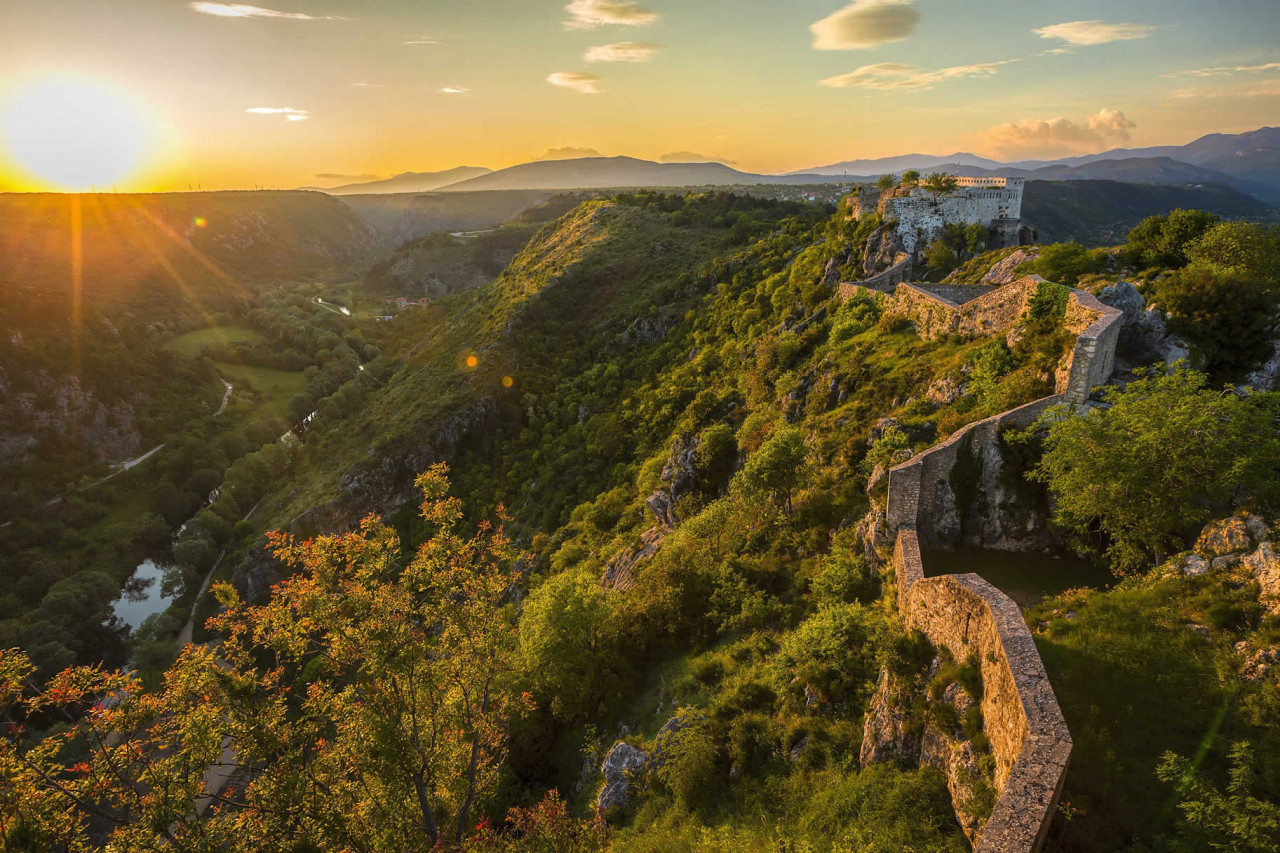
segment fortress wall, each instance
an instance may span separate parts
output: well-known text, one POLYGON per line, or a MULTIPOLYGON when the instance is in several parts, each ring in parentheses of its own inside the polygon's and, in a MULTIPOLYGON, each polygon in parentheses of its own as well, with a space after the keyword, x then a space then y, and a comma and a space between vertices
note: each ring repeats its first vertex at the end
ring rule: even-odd
MULTIPOLYGON (((972 440, 974 451, 989 459, 1003 426, 1026 427, 1051 407, 1065 403, 1078 407, 1086 404, 1090 390, 1110 378, 1122 314, 1081 291, 1071 290, 1063 326, 1077 334, 1062 392, 969 425, 930 449, 890 470, 886 506, 886 526, 896 537, 892 563, 896 573, 898 609, 906 625, 921 630, 937 646, 946 646, 960 662, 972 655, 979 661, 984 686, 982 702, 984 728, 996 761, 995 783, 998 795, 992 814, 974 845, 979 853, 1034 853, 1042 848, 1062 789, 1072 748, 1071 737, 1033 640, 1016 603, 974 573, 925 578, 921 547, 949 547, 959 539, 958 514, 949 481, 960 447, 972 440)), ((960 304, 947 298, 951 292, 932 293, 916 285, 898 285, 892 300, 912 316, 922 336, 950 331, 995 332, 1016 322, 1043 279, 1030 276, 960 304)))
POLYGON ((960 447, 967 441, 974 441, 973 450, 980 454, 996 446, 1000 430, 1006 427, 1023 428, 1032 424, 1047 410, 1066 401, 1062 395, 1053 395, 968 425, 950 436, 947 440, 890 469, 886 514, 887 527, 891 533, 904 529, 913 529, 927 548, 950 547, 958 543, 959 529, 953 522, 958 516, 949 481, 960 447))
POLYGON ((959 662, 972 655, 979 661, 984 687, 981 705, 985 727, 996 762, 995 780, 997 802, 973 849, 982 853, 1011 853, 1041 849, 1060 795, 1073 742, 1034 643, 1016 603, 977 575, 969 574, 924 578, 918 539, 912 529, 899 530, 893 561, 897 576, 899 609, 907 626, 921 630, 935 646, 946 646, 959 662))
POLYGON ((961 190, 951 195, 941 196, 936 200, 922 190, 913 190, 911 196, 896 196, 884 199, 881 205, 883 217, 898 221, 897 230, 906 252, 915 253, 936 237, 947 223, 980 223, 988 225, 997 220, 1021 218, 1022 189, 975 187, 961 190))

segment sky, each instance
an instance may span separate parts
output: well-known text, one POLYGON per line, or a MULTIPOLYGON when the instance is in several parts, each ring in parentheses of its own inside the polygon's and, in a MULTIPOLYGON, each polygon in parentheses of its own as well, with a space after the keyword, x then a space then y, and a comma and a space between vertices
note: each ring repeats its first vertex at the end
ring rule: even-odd
POLYGON ((98 176, 122 191, 321 186, 466 165, 499 168, 539 158, 579 153, 725 162, 750 172, 788 172, 856 158, 967 151, 1002 159, 1051 158, 1114 148, 1186 143, 1208 132, 1238 132, 1280 123, 1280 3, 1276 0, 852 0, 255 0, 254 5, 178 0, 0 0, 0 190, 72 189, 98 176), (86 145, 111 162, 80 171, 44 167, 75 159, 86 145))

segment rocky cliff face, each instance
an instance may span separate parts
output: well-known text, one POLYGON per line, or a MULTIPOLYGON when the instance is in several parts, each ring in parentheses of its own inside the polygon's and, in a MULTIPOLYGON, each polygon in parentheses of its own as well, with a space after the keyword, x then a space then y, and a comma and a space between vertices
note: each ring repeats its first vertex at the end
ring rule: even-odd
POLYGON ((92 391, 82 388, 76 376, 56 378, 42 371, 34 380, 34 390, 11 394, 0 371, 0 454, 0 462, 16 462, 37 451, 42 443, 55 439, 68 440, 83 448, 93 460, 100 462, 119 462, 136 456, 141 450, 142 441, 135 410, 145 401, 140 394, 108 404, 96 398, 92 391))

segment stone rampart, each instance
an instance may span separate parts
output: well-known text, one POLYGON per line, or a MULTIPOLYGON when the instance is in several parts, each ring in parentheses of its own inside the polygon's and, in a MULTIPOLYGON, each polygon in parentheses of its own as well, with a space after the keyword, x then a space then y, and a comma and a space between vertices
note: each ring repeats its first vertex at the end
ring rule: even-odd
POLYGON ((977 575, 969 574, 925 578, 919 544, 914 530, 904 529, 898 533, 893 562, 897 577, 899 610, 907 626, 922 631, 935 646, 946 646, 960 662, 972 656, 979 662, 983 683, 982 709, 985 733, 990 741, 996 765, 994 780, 998 800, 974 847, 980 853, 1011 853, 1041 849, 1060 794, 1072 748, 1071 737, 1033 640, 1015 602, 977 575))
MULTIPOLYGON (((1006 426, 1025 427, 1056 405, 1084 406, 1092 389, 1109 379, 1123 315, 1083 291, 1071 290, 1062 324, 1078 336, 1056 394, 967 426, 934 447, 889 470, 885 525, 896 536, 894 556, 898 607, 905 624, 921 631, 937 646, 946 646, 958 660, 978 659, 984 684, 982 703, 984 727, 995 757, 997 802, 974 847, 984 853, 1034 853, 1042 847, 1060 795, 1072 747, 1071 737, 1033 640, 1015 602, 975 574, 926 577, 920 547, 949 547, 959 542, 961 514, 949 481, 962 445, 986 459, 996 457, 1000 430, 1006 426)), ((895 309, 911 316, 922 337, 950 333, 995 333, 1014 324, 1044 280, 1032 276, 961 302, 965 294, 902 284, 888 298, 895 309)))
POLYGON ((959 543, 958 517, 959 513, 948 479, 961 446, 970 441, 975 452, 983 453, 996 446, 1000 430, 1005 427, 1023 428, 1033 423, 1048 409, 1067 402, 1063 395, 1053 395, 968 425, 951 435, 949 439, 890 469, 885 523, 891 532, 905 528, 916 529, 926 548, 950 547, 959 543))

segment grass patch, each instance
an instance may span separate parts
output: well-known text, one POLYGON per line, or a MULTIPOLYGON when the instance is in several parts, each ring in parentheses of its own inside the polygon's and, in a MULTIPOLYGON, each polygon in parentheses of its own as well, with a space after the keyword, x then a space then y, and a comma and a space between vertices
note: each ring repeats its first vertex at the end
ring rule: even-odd
POLYGON ((195 358, 199 357, 206 347, 220 347, 242 342, 252 344, 267 342, 266 337, 256 330, 243 326, 232 324, 196 330, 179 336, 168 342, 166 348, 180 355, 195 358))
POLYGON ((218 362, 218 367, 223 376, 235 386, 236 393, 247 390, 253 394, 266 416, 289 419, 289 402, 307 388, 307 380, 303 372, 285 371, 262 367, 218 362))
POLYGON ((1209 612, 1233 604, 1256 609, 1256 586, 1241 584, 1222 571, 1199 578, 1132 578, 1110 591, 1075 590, 1050 599, 1027 613, 1037 644, 1073 737, 1074 747, 1059 811, 1046 851, 1202 849, 1195 831, 1183 821, 1176 786, 1159 781, 1156 771, 1166 750, 1199 760, 1200 772, 1213 781, 1225 781, 1231 743, 1248 739, 1261 763, 1280 761, 1280 735, 1274 723, 1254 711, 1273 685, 1239 681, 1233 644, 1248 635, 1249 627, 1213 631, 1207 639, 1189 628, 1188 623, 1209 623, 1209 612))

